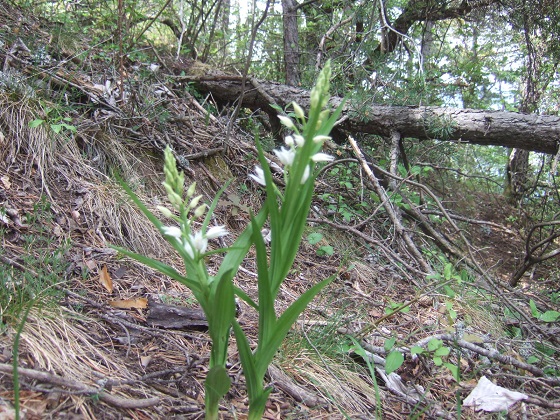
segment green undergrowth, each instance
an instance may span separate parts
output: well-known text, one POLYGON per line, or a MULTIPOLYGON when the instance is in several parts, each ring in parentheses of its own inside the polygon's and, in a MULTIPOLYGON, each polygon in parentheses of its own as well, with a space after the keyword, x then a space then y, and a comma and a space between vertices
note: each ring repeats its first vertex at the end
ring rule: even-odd
MULTIPOLYGON (((8 325, 15 326, 23 313, 29 309, 32 304, 44 307, 57 304, 62 297, 62 291, 56 286, 64 282, 66 270, 68 266, 65 256, 70 247, 70 241, 62 240, 53 235, 51 227, 52 217, 50 204, 44 197, 34 205, 33 210, 24 215, 23 222, 28 226, 21 229, 21 235, 15 245, 21 248, 21 253, 17 255, 8 254, 8 246, 0 250, 0 254, 3 258, 0 262, 0 330, 4 331, 8 325)), ((5 245, 13 235, 10 228, 0 227, 0 239, 5 245)), ((5 213, 5 209, 0 207, 0 211, 5 213)))

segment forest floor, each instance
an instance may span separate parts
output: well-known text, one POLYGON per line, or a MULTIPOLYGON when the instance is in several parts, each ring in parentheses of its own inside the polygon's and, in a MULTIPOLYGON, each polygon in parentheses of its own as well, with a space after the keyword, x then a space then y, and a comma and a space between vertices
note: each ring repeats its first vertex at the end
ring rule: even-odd
MULTIPOLYGON (((126 63, 132 89, 123 99, 116 88, 119 76, 111 73, 94 47, 85 56, 77 53, 82 46, 69 41, 72 34, 58 33, 57 49, 51 43, 48 67, 34 63, 41 40, 52 39, 55 25, 32 18, 0 0, 0 63, 6 63, 0 81, 0 222, 2 291, 0 295, 0 419, 13 419, 17 395, 24 419, 45 418, 204 418, 204 382, 211 347, 203 317, 188 288, 119 254, 108 245, 117 244, 160 259, 180 269, 182 262, 127 197, 113 175, 120 173, 150 208, 165 203, 161 151, 171 143, 189 182, 195 181, 208 203, 225 183, 232 179, 214 214, 216 224, 225 225, 235 239, 263 203, 263 191, 247 178, 257 160, 251 125, 233 125, 230 139, 225 138, 229 122, 215 103, 164 77, 167 57, 152 56, 161 66, 160 74, 149 71, 149 63, 126 63), (19 383, 13 377, 12 363, 20 366, 19 383), (24 47, 15 48, 19 36, 24 47)), ((460 405, 483 375, 506 388, 525 393, 529 399, 510 408, 509 418, 559 418, 560 390, 556 326, 532 318, 528 300, 533 298, 541 312, 559 307, 550 291, 560 278, 555 264, 542 264, 513 291, 506 283, 524 255, 526 227, 530 216, 509 205, 500 194, 481 191, 448 182, 437 192, 449 211, 477 222, 461 224, 480 263, 495 282, 491 288, 480 276, 447 261, 444 255, 417 231, 415 238, 440 272, 428 279, 402 266, 393 233, 384 214, 369 220, 356 214, 349 221, 329 209, 329 202, 318 197, 335 193, 358 201, 360 190, 336 189, 336 177, 326 174, 318 180, 312 221, 304 234, 322 233, 321 242, 303 241, 294 267, 281 289, 276 309, 280 312, 317 281, 335 274, 336 280, 318 296, 300 318, 279 351, 266 381, 274 388, 264 416, 269 419, 468 418, 505 418, 505 413, 479 413, 460 405), (378 364, 374 376, 361 356, 363 349, 385 359, 391 338, 407 357, 390 379, 378 364), (426 346, 431 339, 452 352, 442 360, 460 370, 459 378, 447 366, 435 364, 434 350, 412 358, 409 349, 415 345, 426 346), (487 354, 461 346, 463 341, 486 350, 487 354), (516 318, 512 306, 529 317, 516 318), (319 251, 333 248, 332 256, 319 251)), ((220 407, 223 418, 246 418, 248 406, 245 385, 236 350, 232 344, 229 371, 233 386, 220 407)), ((251 296, 256 298, 256 265, 250 253, 234 281, 251 296)), ((252 341, 256 340, 257 318, 250 307, 240 302, 237 318, 252 341)), ((219 268, 220 256, 207 259, 211 273, 219 268)), ((453 240, 455 232, 443 221, 438 228, 453 240)), ((350 152, 341 146, 336 152, 343 157, 350 152)))

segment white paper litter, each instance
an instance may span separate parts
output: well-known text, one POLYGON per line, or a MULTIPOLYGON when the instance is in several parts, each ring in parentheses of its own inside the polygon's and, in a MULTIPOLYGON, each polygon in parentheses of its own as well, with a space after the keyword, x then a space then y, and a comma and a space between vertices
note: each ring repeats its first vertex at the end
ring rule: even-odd
POLYGON ((513 405, 517 402, 528 398, 528 395, 518 392, 509 390, 494 384, 484 376, 479 379, 479 380, 477 385, 463 402, 463 406, 473 407, 475 411, 483 410, 487 412, 496 412, 508 410, 513 405))

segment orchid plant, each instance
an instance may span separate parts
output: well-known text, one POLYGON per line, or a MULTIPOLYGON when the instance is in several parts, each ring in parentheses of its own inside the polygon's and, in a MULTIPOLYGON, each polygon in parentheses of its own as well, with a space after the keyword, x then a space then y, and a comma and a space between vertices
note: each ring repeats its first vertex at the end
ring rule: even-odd
POLYGON ((185 192, 184 174, 178 172, 175 160, 169 146, 165 152, 165 187, 171 207, 157 207, 164 217, 172 221, 173 225, 166 225, 150 212, 128 186, 123 186, 134 202, 182 257, 187 274, 182 274, 172 267, 157 260, 117 247, 119 251, 188 286, 206 314, 212 345, 209 369, 205 383, 206 419, 218 419, 219 402, 229 389, 231 384, 226 367, 230 332, 233 328, 247 387, 249 402, 249 419, 261 419, 264 412, 267 399, 272 389, 264 386, 264 376, 274 356, 291 327, 310 302, 334 277, 318 282, 296 300, 282 314, 277 315, 274 306, 280 288, 294 262, 303 233, 311 203, 316 175, 316 163, 332 161, 333 157, 320 151, 342 110, 343 103, 332 114, 326 107, 329 99, 330 63, 327 63, 319 75, 317 82, 311 92, 309 115, 296 103, 292 103, 295 120, 286 116, 279 116, 281 123, 293 133, 285 138, 285 146, 273 152, 283 166, 285 187, 282 192, 274 183, 270 169, 258 140, 257 144, 260 164, 249 177, 266 189, 266 199, 263 207, 234 243, 227 248, 208 251, 208 241, 228 235, 225 226, 210 226, 213 212, 220 196, 227 186, 218 192, 210 206, 200 203, 202 196, 195 196, 196 184, 191 184, 185 192), (233 278, 252 244, 255 246, 258 272, 258 302, 234 285, 233 278), (235 294, 258 312, 258 342, 252 350, 245 333, 235 317, 235 294), (210 275, 205 262, 205 256, 225 252, 225 256, 216 275, 210 275), (260 230, 268 219, 270 227, 270 245, 268 250, 260 230))

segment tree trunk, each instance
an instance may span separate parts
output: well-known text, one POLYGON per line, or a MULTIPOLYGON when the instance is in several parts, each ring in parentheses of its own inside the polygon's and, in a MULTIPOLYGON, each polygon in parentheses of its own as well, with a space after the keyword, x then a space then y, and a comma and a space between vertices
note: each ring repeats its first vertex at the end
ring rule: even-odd
POLYGON ((509 202, 513 205, 518 205, 524 194, 527 188, 529 165, 529 157, 530 151, 516 148, 510 152, 506 173, 507 174, 506 179, 507 184, 504 192, 509 202))
MULTIPOLYGON (((534 44, 532 39, 534 35, 534 25, 530 13, 527 9, 527 2, 523 1, 524 14, 523 15, 523 29, 527 51, 527 59, 522 100, 519 110, 524 113, 534 112, 538 109, 538 105, 541 97, 548 84, 542 80, 551 80, 548 75, 543 74, 542 63, 543 51, 538 51, 539 46, 534 44)), ((504 192, 508 200, 515 205, 519 204, 528 188, 530 164, 529 163, 529 151, 524 150, 515 149, 511 152, 506 170, 507 175, 506 180, 507 184, 504 192)))
POLYGON ((297 18, 296 4, 295 0, 282 0, 283 16, 283 31, 284 53, 285 76, 286 84, 293 86, 297 86, 300 84, 299 63, 299 36, 297 18))
MULTIPOLYGON (((389 137, 393 131, 399 131, 403 137, 415 138, 422 140, 431 139, 508 147, 552 154, 557 153, 560 140, 560 116, 525 114, 513 112, 414 106, 381 106, 375 105, 354 107, 350 100, 344 108, 338 128, 353 133, 366 133, 389 137)), ((234 75, 229 75, 195 61, 187 67, 176 67, 176 75, 183 71, 186 76, 175 76, 178 81, 193 82, 200 91, 211 94, 215 100, 224 103, 234 103, 240 94, 242 77, 234 75)), ((254 87, 246 92, 244 98, 244 106, 253 109, 262 109, 271 113, 270 104, 274 102, 279 106, 284 107, 294 101, 304 108, 309 107, 309 91, 273 82, 251 80, 254 87)), ((335 109, 342 101, 341 97, 332 97, 329 103, 335 109)))

